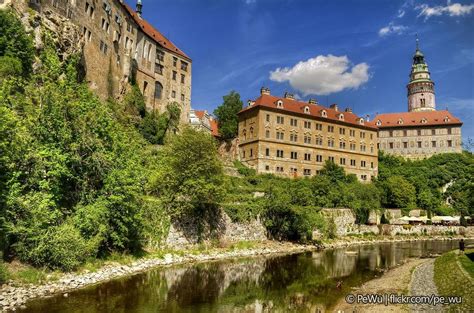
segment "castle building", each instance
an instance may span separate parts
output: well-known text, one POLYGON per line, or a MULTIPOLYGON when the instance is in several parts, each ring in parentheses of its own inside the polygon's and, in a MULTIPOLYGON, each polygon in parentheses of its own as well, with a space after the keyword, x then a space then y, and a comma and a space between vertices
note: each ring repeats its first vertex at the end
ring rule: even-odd
POLYGON ((221 138, 218 130, 218 124, 216 119, 210 114, 205 110, 199 111, 201 110, 192 110, 191 108, 190 115, 190 126, 196 129, 209 133, 216 138, 221 138))
POLYGON ((101 99, 114 98, 120 98, 127 91, 130 81, 134 79, 145 97, 147 109, 163 112, 168 104, 172 102, 179 103, 181 110, 181 122, 188 123, 190 110, 191 96, 191 72, 192 60, 181 50, 142 17, 143 4, 141 0, 137 0, 136 11, 121 0, 29 0, 29 6, 43 15, 48 16, 52 14, 59 16, 75 25, 79 31, 82 38, 83 62, 85 69, 85 77, 91 89, 95 91, 101 99))
POLYGON ((271 96, 269 88, 262 88, 260 97, 253 101, 249 101, 248 106, 238 113, 239 120, 238 135, 240 160, 260 173, 270 173, 290 177, 314 176, 324 167, 325 160, 329 160, 343 167, 347 173, 355 174, 362 181, 369 181, 378 174, 377 126, 356 115, 348 108, 342 111, 334 104, 329 108, 319 105, 313 98, 306 102, 295 100, 292 94, 286 93, 284 97, 271 96))
POLYGON ((379 149, 387 153, 401 156, 410 159, 417 159, 429 157, 435 154, 453 152, 460 153, 462 149, 461 144, 461 130, 462 122, 447 110, 436 111, 434 83, 431 79, 429 70, 423 54, 420 50, 417 38, 417 44, 410 75, 410 80, 407 86, 408 106, 408 112, 379 114, 374 119, 375 124, 379 129, 379 149))

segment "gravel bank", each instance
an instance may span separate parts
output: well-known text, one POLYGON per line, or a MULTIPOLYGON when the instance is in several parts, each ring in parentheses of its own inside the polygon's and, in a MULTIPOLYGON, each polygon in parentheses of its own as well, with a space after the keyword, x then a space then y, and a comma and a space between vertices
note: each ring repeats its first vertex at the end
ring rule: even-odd
MULTIPOLYGON (((418 266, 414 271, 412 277, 410 292, 411 295, 438 295, 438 291, 434 281, 434 263, 435 259, 430 259, 430 260, 418 266)), ((410 305, 411 312, 444 312, 442 306, 434 306, 426 304, 418 304, 414 305, 410 305)))

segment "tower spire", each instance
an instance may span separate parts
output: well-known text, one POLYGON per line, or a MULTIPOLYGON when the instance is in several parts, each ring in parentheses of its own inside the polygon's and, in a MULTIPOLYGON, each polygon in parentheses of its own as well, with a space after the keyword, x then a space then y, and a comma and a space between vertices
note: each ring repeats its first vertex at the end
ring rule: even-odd
POLYGON ((137 14, 141 19, 142 11, 142 6, 143 8, 142 2, 141 0, 137 0, 136 5, 136 10, 137 14))

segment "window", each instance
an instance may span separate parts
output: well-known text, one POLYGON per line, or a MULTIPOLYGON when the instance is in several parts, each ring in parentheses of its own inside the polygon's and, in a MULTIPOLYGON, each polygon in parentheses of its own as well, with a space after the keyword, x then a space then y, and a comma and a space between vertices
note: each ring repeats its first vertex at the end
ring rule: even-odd
POLYGON ((343 128, 339 128, 339 134, 341 135, 345 135, 345 129, 343 128))
POLYGON ((311 122, 307 121, 304 121, 304 128, 309 129, 311 129, 311 122))
POLYGON ((243 158, 247 157, 246 156, 246 152, 247 151, 243 150, 243 158))
POLYGON ((122 19, 120 15, 116 14, 115 15, 115 22, 119 25, 123 24, 122 23, 122 19))
POLYGON ((284 133, 282 132, 276 132, 276 139, 280 140, 284 140, 284 133))
POLYGON ((100 51, 104 53, 105 54, 107 54, 108 47, 107 44, 106 44, 102 41, 100 41, 100 51))
POLYGON ((173 98, 176 98, 176 91, 173 90, 171 94, 172 99, 173 98))
POLYGON ((436 146, 436 141, 432 141, 432 146, 434 149, 437 145, 436 146))
POLYGON ((349 134, 351 137, 355 137, 355 130, 349 130, 349 134))
POLYGON ((365 132, 362 132, 361 130, 360 134, 360 138, 366 139, 365 138, 365 134, 366 136, 365 132))
POLYGON ((420 141, 417 142, 417 147, 420 148, 422 148, 422 142, 420 141))
POLYGON ((176 67, 177 67, 177 63, 178 59, 175 57, 173 57, 173 66, 176 67))
POLYGON ((189 64, 183 61, 181 61, 181 70, 186 71, 187 71, 188 65, 189 64))
POLYGON ((155 73, 161 75, 163 75, 163 72, 164 66, 160 64, 156 63, 155 64, 155 73))
POLYGON ((185 95, 183 94, 181 94, 181 101, 185 101, 185 95))
POLYGON ((128 22, 126 27, 128 32, 132 32, 132 25, 129 23, 128 22))
POLYGON ((371 146, 370 151, 372 153, 374 153, 374 148, 375 147, 371 146))
POLYGON ((113 41, 114 41, 118 43, 120 43, 121 39, 121 34, 119 32, 115 31, 114 30, 114 34, 113 41))
POLYGON ((277 116, 277 124, 284 124, 284 117, 282 116, 277 116))
POLYGON ((270 122, 270 115, 268 114, 266 114, 266 122, 270 122))
POLYGON ((406 149, 408 148, 408 142, 403 142, 403 146, 405 150, 406 149))
POLYGON ((323 144, 323 138, 321 137, 316 137, 316 141, 315 144, 319 146, 322 146, 323 144))
POLYGON ((266 165, 265 168, 266 171, 269 171, 270 169, 269 165, 266 165))
POLYGON ((390 143, 389 144, 389 148, 392 149, 394 148, 394 146, 392 142, 390 143))
POLYGON ((366 161, 361 161, 361 167, 364 167, 365 169, 366 165, 366 161))
POLYGON ((360 144, 360 150, 361 152, 365 152, 366 150, 366 146, 362 144, 361 146, 360 144))
POLYGON ((361 175, 361 179, 364 181, 368 180, 367 179, 367 175, 361 175))
POLYGON ((322 124, 316 123, 316 130, 322 131, 322 124))
POLYGON ((144 81, 143 94, 145 97, 147 94, 148 86, 148 82, 146 81, 144 81))
POLYGON ((297 120, 295 119, 290 119, 290 126, 292 126, 296 127, 297 125, 297 120))
POLYGON ((311 174, 311 170, 309 169, 305 169, 303 170, 304 176, 310 176, 311 174))
POLYGON ((283 150, 277 150, 277 157, 279 158, 283 158, 284 157, 284 153, 283 150))
POLYGON ((156 51, 156 59, 161 62, 164 62, 164 58, 165 54, 164 52, 158 49, 156 51))
POLYGON ((328 139, 328 147, 334 147, 334 140, 332 139, 328 139))
POLYGON ((292 159, 297 159, 298 158, 297 153, 298 152, 293 152, 292 150, 290 157, 292 159))
POLYGON ((266 133, 266 138, 270 138, 270 131, 268 130, 266 130, 265 135, 266 133))
POLYGON ((346 159, 344 158, 340 158, 340 165, 345 165, 346 163, 346 159))
POLYGON ((373 134, 370 134, 370 138, 372 141, 373 138, 373 134))
POLYGON ((375 168, 374 167, 374 162, 371 162, 371 169, 375 168))
POLYGON ((270 149, 268 148, 265 149, 265 154, 267 157, 270 156, 270 149))
POLYGON ((183 74, 181 74, 181 83, 184 84, 185 82, 185 75, 183 74))
POLYGON ((284 173, 284 168, 279 166, 276 167, 276 172, 282 173, 283 171, 284 173))
POLYGON ((447 134, 450 135, 452 134, 452 129, 450 128, 447 129, 447 134))
POLYGON ((403 136, 406 137, 407 135, 407 130, 403 130, 403 136))
POLYGON ((297 134, 290 134, 290 141, 295 142, 297 142, 297 137, 298 139, 297 134))
POLYGON ((250 157, 254 156, 253 155, 253 149, 250 149, 250 157))
POLYGON ((109 33, 109 24, 103 17, 102 19, 102 29, 108 33, 109 33))
POLYGON ((155 81, 155 98, 157 99, 161 99, 162 95, 162 93, 163 87, 161 83, 157 81, 156 83, 155 81))
POLYGON ((323 162, 323 156, 321 155, 316 155, 316 162, 320 162, 319 163, 323 162))
POLYGON ((311 137, 309 136, 304 136, 304 143, 307 144, 311 144, 311 137))
POLYGON ((422 135, 422 131, 421 130, 417 130, 417 135, 420 136, 422 135))
POLYGON ((334 126, 328 126, 328 132, 329 132, 333 133, 334 131, 334 126))
POLYGON ((334 157, 333 156, 329 156, 328 159, 330 162, 334 162, 334 157))
POLYGON ((355 159, 351 159, 350 161, 350 165, 352 166, 356 166, 356 160, 355 159))
POLYGON ((356 149, 356 144, 354 143, 350 143, 350 149, 351 151, 355 151, 356 149))
POLYGON ((309 153, 305 153, 304 156, 304 160, 307 161, 311 161, 311 154, 309 153))
POLYGON ((436 135, 436 130, 434 129, 432 129, 431 132, 432 135, 436 135))
POLYGON ((393 131, 389 131, 389 137, 393 137, 393 131))
POLYGON ((172 75, 172 79, 176 81, 177 77, 177 72, 175 71, 173 71, 172 75))
POLYGON ((85 7, 85 11, 86 15, 87 15, 92 18, 94 13, 94 7, 89 4, 91 3, 87 2, 86 1, 85 7))
POLYGON ((447 143, 448 147, 452 147, 452 140, 448 140, 447 143))
POLYGON ((342 141, 340 141, 339 146, 340 149, 345 149, 346 147, 346 143, 342 141))

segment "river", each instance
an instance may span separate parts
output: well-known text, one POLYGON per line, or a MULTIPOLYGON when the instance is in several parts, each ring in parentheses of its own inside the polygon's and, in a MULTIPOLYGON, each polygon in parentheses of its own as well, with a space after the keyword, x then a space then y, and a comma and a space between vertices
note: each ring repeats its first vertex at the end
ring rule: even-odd
POLYGON ((26 309, 20 312, 60 313, 144 312, 263 312, 267 311, 278 312, 313 312, 330 310, 340 298, 349 293, 351 288, 359 286, 369 280, 381 275, 382 270, 391 268, 410 258, 418 258, 433 254, 441 253, 457 248, 458 241, 418 241, 414 242, 383 243, 288 255, 229 260, 154 269, 146 272, 71 292, 68 297, 58 296, 30 301, 26 309))

